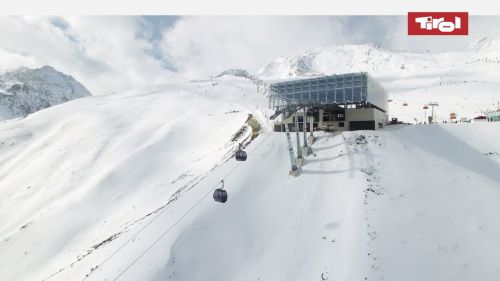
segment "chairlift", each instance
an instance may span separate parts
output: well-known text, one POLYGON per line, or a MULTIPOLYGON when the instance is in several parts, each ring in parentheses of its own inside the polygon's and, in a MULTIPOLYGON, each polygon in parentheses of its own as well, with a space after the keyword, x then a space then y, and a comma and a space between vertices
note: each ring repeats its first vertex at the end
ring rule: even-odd
POLYGON ((224 190, 224 182, 225 181, 221 180, 222 187, 215 190, 213 194, 213 197, 216 202, 224 203, 226 202, 228 197, 227 192, 228 191, 224 190))

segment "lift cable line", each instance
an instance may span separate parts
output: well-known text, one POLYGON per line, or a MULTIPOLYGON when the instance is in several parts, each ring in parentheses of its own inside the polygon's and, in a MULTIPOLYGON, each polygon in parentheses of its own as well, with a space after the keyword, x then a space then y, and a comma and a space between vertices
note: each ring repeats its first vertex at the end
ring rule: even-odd
MULTIPOLYGON (((197 206, 213 192, 220 184, 219 182, 211 188, 209 190, 203 197, 193 205, 175 222, 167 229, 135 259, 122 271, 112 280, 117 280, 127 271, 150 250, 167 234, 176 226, 197 206)), ((101 269, 103 265, 113 258, 116 254, 122 250, 128 243, 134 239, 140 234, 149 226, 161 216, 168 208, 164 208, 154 217, 140 229, 131 237, 128 239, 102 262, 94 268, 98 268, 101 269)), ((243 162, 238 162, 229 172, 224 175, 223 179, 229 177, 239 166, 243 162)), ((252 152, 256 150, 266 139, 268 135, 264 135, 266 136, 250 151, 252 152)), ((84 279, 88 278, 93 273, 97 270, 92 270, 84 279)), ((45 280, 53 276, 53 274, 47 278, 43 280, 45 280)))
MULTIPOLYGON (((163 214, 168 208, 163 208, 160 212, 141 228, 131 237, 128 239, 119 247, 113 252, 102 262, 95 267, 97 270, 97 268, 101 269, 103 265, 107 263, 110 260, 119 252, 131 241, 137 237, 140 234, 163 214)), ((196 205, 204 199, 212 192, 213 188, 212 187, 208 193, 204 195, 200 201, 195 204, 196 205)), ((185 215, 191 211, 191 208, 186 214, 182 216, 180 220, 176 221, 173 226, 175 226, 185 215)), ((89 273, 84 279, 88 278, 93 273, 97 271, 95 270, 89 273)), ((216 188, 219 183, 213 187, 216 188)), ((171 201, 169 200, 169 202, 173 202, 171 201)))
MULTIPOLYGON (((138 261, 150 250, 166 235, 177 225, 197 206, 207 197, 212 193, 213 189, 219 185, 223 180, 216 184, 214 188, 212 188, 198 201, 190 208, 172 225, 167 229, 149 246, 135 259, 122 271, 112 280, 116 281, 126 272, 138 261)), ((238 162, 223 178, 229 177, 239 166, 242 162, 238 162)), ((265 138, 251 150, 252 152, 264 142, 265 138)))
POLYGON ((176 226, 195 208, 209 195, 213 192, 211 188, 206 194, 191 207, 189 208, 187 212, 182 215, 179 219, 166 230, 151 244, 138 256, 122 271, 112 280, 116 281, 117 280, 125 273, 139 260, 150 250, 166 235, 176 226))

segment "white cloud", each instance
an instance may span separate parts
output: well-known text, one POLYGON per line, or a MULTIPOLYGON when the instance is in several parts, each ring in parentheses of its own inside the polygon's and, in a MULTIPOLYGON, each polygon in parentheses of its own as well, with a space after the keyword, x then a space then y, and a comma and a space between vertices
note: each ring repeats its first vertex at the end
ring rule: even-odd
POLYGON ((147 49, 151 47, 149 42, 136 37, 136 28, 140 22, 140 17, 123 17, 111 16, 109 17, 66 17, 59 19, 54 23, 54 19, 46 17, 0 17, 0 52, 2 68, 11 68, 23 65, 31 67, 38 67, 46 64, 52 66, 61 71, 72 75, 86 86, 95 94, 102 92, 115 91, 164 82, 171 78, 172 73, 161 67, 161 63, 146 53, 147 49))
POLYGON ((116 91, 166 82, 180 77, 190 79, 211 76, 229 68, 242 68, 254 72, 280 56, 293 56, 321 46, 336 44, 352 44, 375 43, 383 47, 396 50, 425 51, 456 50, 483 36, 500 37, 500 16, 484 16, 470 17, 470 36, 431 36, 409 37, 406 30, 406 16, 211 16, 167 17, 109 16, 30 17, 0 16, 0 68, 10 68, 20 66, 37 67, 47 64, 73 76, 84 84, 95 94, 102 92, 116 91))
POLYGON ((399 17, 375 17, 372 19, 382 25, 386 26, 386 30, 383 35, 384 41, 384 46, 391 49, 400 50, 418 51, 422 52, 428 50, 436 52, 461 50, 468 47, 472 42, 484 37, 495 38, 500 38, 500 29, 496 28, 500 25, 500 16, 469 16, 469 36, 407 36, 407 20, 406 16, 399 17))
POLYGON ((500 16, 478 16, 470 18, 470 36, 407 36, 407 16, 237 16, 196 16, 182 18, 171 28, 163 33, 163 52, 177 67, 180 73, 190 78, 213 75, 227 68, 243 68, 255 72, 259 69, 279 56, 292 56, 320 46, 336 44, 358 44, 375 43, 382 47, 394 50, 404 50, 422 52, 426 50, 437 51, 450 51, 464 48, 473 41, 485 36, 500 38, 500 30, 496 28, 500 23, 500 16))
POLYGON ((243 68, 254 71, 280 56, 288 56, 297 54, 305 50, 341 41, 339 37, 343 36, 336 19, 329 17, 299 17, 281 16, 269 17, 265 16, 243 17, 232 17, 220 16, 214 17, 197 16, 181 18, 174 27, 164 32, 163 52, 171 61, 175 63, 180 72, 190 78, 201 76, 215 75, 219 72, 228 68, 243 68))

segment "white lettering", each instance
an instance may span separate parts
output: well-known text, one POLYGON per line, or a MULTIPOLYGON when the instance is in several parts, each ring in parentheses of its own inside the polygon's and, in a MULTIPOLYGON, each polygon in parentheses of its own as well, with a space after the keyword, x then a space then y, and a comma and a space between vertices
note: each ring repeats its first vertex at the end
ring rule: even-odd
POLYGON ((415 18, 415 22, 420 24, 420 28, 422 29, 431 30, 437 29, 442 32, 447 33, 452 32, 456 29, 461 29, 461 18, 459 17, 455 17, 455 21, 453 22, 449 21, 445 21, 443 17, 434 19, 433 17, 429 16, 425 17, 419 17, 415 18))
POLYGON ((454 23, 450 22, 441 22, 438 27, 439 31, 447 33, 449 32, 453 32, 455 30, 455 26, 454 23))

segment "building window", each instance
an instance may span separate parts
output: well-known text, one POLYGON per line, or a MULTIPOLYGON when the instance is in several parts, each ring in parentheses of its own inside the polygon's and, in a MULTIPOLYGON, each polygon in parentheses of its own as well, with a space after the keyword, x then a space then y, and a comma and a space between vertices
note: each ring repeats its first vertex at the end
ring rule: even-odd
POLYGON ((339 126, 338 124, 339 127, 344 127, 344 122, 339 122, 339 126))
POLYGON ((330 116, 329 112, 324 112, 323 115, 323 122, 327 122, 330 121, 330 116))

